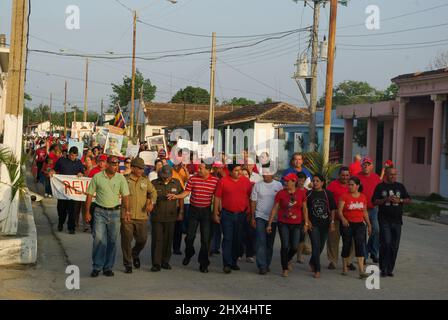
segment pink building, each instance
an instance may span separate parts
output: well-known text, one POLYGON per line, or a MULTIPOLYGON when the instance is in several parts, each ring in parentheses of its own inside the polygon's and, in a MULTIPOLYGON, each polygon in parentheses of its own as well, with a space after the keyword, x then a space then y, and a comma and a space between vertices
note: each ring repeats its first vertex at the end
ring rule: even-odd
POLYGON ((368 123, 367 136, 367 146, 368 154, 373 158, 383 162, 391 158, 398 169, 398 179, 403 182, 411 193, 419 195, 427 195, 431 193, 438 193, 448 198, 448 135, 447 122, 448 72, 448 68, 431 71, 401 75, 391 80, 400 87, 397 100, 367 104, 341 106, 337 108, 337 117, 345 119, 344 132, 344 164, 349 164, 352 160, 353 128, 354 119, 367 119, 368 123), (377 148, 378 123, 383 122, 383 133, 382 148, 377 148))

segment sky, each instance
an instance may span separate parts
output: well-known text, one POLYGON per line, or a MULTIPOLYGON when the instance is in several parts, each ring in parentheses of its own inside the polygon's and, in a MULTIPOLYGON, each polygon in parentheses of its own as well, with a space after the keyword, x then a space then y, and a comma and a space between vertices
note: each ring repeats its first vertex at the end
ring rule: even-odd
MULTIPOLYGON (((82 54, 99 54, 110 57, 122 54, 128 56, 132 54, 132 12, 128 9, 137 10, 141 22, 137 23, 137 56, 154 58, 169 54, 204 51, 210 51, 212 32, 216 32, 218 49, 248 45, 254 46, 218 52, 216 71, 216 97, 221 101, 237 97, 244 97, 259 101, 269 97, 276 101, 283 101, 304 107, 297 85, 292 79, 298 53, 307 52, 310 33, 306 30, 289 34, 281 32, 309 27, 312 23, 313 12, 311 7, 289 0, 178 0, 176 4, 161 0, 31 0, 29 49, 82 54), (66 8, 70 5, 77 5, 80 11, 80 29, 72 30, 66 29, 66 8), (175 30, 170 32, 161 29, 175 30)), ((427 70, 430 61, 439 53, 448 49, 447 30, 448 0, 350 0, 348 6, 338 6, 335 72, 335 85, 344 80, 366 81, 378 89, 383 89, 390 85, 390 79, 401 74, 427 70), (365 9, 371 5, 377 5, 380 16, 379 30, 368 30, 364 24, 368 16, 365 9)), ((83 108, 84 95, 85 57, 66 57, 29 51, 27 67, 26 91, 34 99, 26 104, 31 108, 48 101, 52 92, 54 110, 63 110, 64 80, 68 80, 68 101, 83 108)), ((149 60, 137 60, 137 68, 158 87, 155 101, 166 102, 180 89, 189 85, 202 87, 209 90, 210 53, 149 60)), ((88 102, 89 110, 99 111, 102 98, 108 106, 112 92, 110 83, 120 83, 125 75, 131 75, 131 59, 116 60, 91 58, 89 64, 89 79, 88 102)), ((12 0, 0 0, 0 33, 6 33, 9 42, 12 0)), ((327 32, 330 8, 328 3, 321 11, 319 37, 321 41, 327 32)), ((324 93, 326 62, 320 62, 318 79, 319 97, 324 93)))

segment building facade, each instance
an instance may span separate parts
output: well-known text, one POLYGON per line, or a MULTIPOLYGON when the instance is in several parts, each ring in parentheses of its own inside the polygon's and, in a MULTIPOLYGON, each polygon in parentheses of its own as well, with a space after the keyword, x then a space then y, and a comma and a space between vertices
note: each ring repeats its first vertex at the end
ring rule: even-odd
POLYGON ((431 193, 437 193, 448 198, 448 115, 447 108, 448 86, 448 69, 441 69, 432 71, 401 75, 392 79, 393 83, 397 84, 399 88, 397 100, 370 104, 343 106, 337 108, 337 115, 344 120, 345 133, 344 140, 344 163, 348 164, 352 157, 353 127, 354 119, 367 119, 367 149, 370 157, 383 160, 392 159, 398 171, 398 179, 403 182, 411 193, 419 195, 427 195, 431 193), (381 121, 383 125, 382 140, 380 140, 382 146, 378 146, 378 125, 381 121))

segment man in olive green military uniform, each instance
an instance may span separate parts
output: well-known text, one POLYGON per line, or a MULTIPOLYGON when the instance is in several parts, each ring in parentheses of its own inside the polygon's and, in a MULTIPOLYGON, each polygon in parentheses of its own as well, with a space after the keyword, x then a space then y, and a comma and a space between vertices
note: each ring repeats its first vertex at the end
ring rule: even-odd
POLYGON ((147 176, 143 175, 145 166, 143 159, 137 157, 131 161, 131 174, 126 178, 130 192, 129 201, 131 216, 130 222, 126 222, 123 215, 121 222, 121 244, 123 255, 123 261, 125 268, 125 273, 132 273, 132 262, 136 269, 140 268, 140 263, 139 254, 143 249, 147 241, 148 233, 148 217, 157 199, 157 192, 147 176), (131 248, 133 239, 135 239, 135 246, 131 248))
POLYGON ((183 200, 168 200, 167 194, 181 194, 183 190, 179 180, 172 178, 172 168, 168 165, 164 165, 158 174, 159 178, 153 181, 153 185, 157 192, 157 202, 151 215, 152 231, 152 266, 151 271, 156 272, 161 270, 161 268, 169 270, 172 267, 168 264, 171 256, 171 249, 173 241, 175 222, 183 220, 183 200))

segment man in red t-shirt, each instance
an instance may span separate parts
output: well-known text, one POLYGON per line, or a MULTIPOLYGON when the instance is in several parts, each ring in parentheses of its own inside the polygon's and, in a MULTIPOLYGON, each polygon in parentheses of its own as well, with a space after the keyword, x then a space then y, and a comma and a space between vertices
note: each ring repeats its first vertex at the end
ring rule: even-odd
MULTIPOLYGON (((340 229, 340 220, 338 215, 336 215, 335 220, 335 230, 329 232, 327 243, 327 256, 330 263, 329 264, 328 269, 333 270, 335 269, 338 262, 339 250, 340 236, 341 238, 340 229)), ((339 205, 339 201, 342 195, 348 192, 348 182, 350 178, 349 168, 344 166, 339 169, 339 174, 338 179, 333 181, 328 185, 327 190, 332 191, 336 204, 339 205)), ((349 259, 350 263, 354 255, 354 246, 352 246, 349 259)), ((352 270, 356 270, 356 268, 351 262, 348 269, 352 270)))
POLYGON ((367 247, 365 251, 366 255, 365 259, 367 260, 369 253, 371 258, 374 263, 379 263, 379 231, 378 212, 378 208, 372 203, 372 199, 376 186, 381 183, 381 179, 374 171, 373 161, 370 157, 366 157, 362 159, 362 171, 357 176, 360 180, 363 189, 362 193, 366 196, 367 200, 367 206, 369 217, 370 222, 372 226, 372 232, 367 243, 367 247))
POLYGON ((355 176, 359 174, 362 170, 361 161, 361 155, 357 154, 354 158, 354 162, 351 163, 349 167, 350 177, 355 176))
POLYGON ((223 241, 222 245, 224 272, 229 273, 233 270, 241 270, 237 265, 237 260, 239 253, 242 240, 243 228, 246 217, 246 213, 249 207, 249 202, 252 186, 250 180, 242 175, 241 170, 241 164, 228 164, 230 175, 222 178, 219 182, 215 193, 214 216, 215 223, 221 223, 223 234, 223 241), (218 213, 221 208, 221 214, 218 213))
POLYGON ((90 172, 88 176, 89 178, 93 178, 93 176, 102 171, 107 167, 107 156, 103 154, 104 155, 100 155, 98 159, 98 163, 96 167, 93 168, 90 172))

